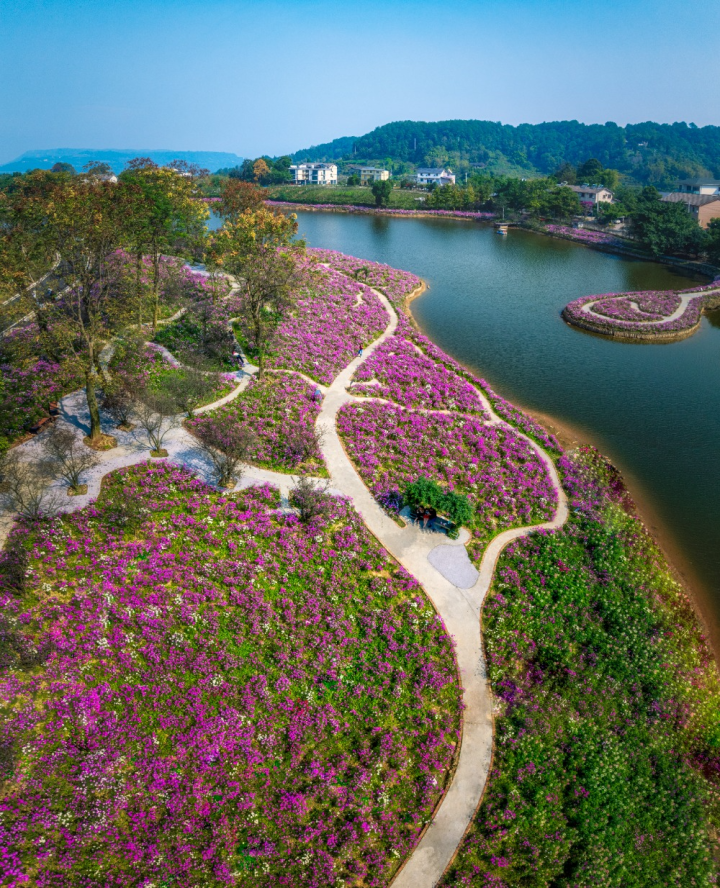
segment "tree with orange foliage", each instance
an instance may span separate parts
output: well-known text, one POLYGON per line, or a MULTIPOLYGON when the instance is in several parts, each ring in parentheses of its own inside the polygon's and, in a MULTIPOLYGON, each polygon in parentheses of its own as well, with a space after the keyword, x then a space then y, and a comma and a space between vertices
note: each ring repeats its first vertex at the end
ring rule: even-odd
POLYGON ((229 220, 212 238, 206 259, 210 267, 221 269, 235 276, 241 291, 240 316, 248 330, 252 345, 262 374, 268 344, 274 331, 292 306, 292 294, 304 277, 297 260, 304 254, 305 242, 294 240, 298 228, 296 215, 276 213, 263 207, 254 210, 247 209, 233 220, 229 220))
POLYGON ((263 158, 258 158, 253 165, 253 171, 256 183, 260 181, 270 173, 270 168, 267 163, 263 158))
POLYGON ((239 179, 229 178, 221 190, 220 201, 214 204, 213 211, 224 220, 236 220, 240 214, 248 210, 254 211, 263 207, 267 192, 253 184, 239 179))

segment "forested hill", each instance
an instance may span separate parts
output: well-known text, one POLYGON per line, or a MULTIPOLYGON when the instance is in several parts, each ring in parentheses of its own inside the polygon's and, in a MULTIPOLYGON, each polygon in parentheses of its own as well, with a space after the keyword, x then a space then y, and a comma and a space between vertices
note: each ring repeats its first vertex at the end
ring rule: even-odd
POLYGON ((514 126, 489 121, 454 120, 438 122, 401 121, 384 125, 363 136, 354 139, 347 137, 294 154, 295 159, 345 159, 390 161, 395 164, 428 165, 449 165, 459 170, 470 164, 484 164, 489 171, 515 170, 519 172, 549 174, 566 162, 576 165, 594 156, 605 166, 617 169, 640 182, 669 188, 678 177, 710 175, 720 178, 720 126, 699 127, 686 123, 661 124, 650 122, 620 126, 613 123, 585 125, 574 120, 514 126))

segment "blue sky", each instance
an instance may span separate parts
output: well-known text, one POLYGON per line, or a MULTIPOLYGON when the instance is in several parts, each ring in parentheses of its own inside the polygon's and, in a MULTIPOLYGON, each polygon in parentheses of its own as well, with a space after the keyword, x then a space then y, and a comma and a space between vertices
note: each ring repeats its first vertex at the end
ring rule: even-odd
POLYGON ((712 48, 720 29, 719 0, 458 0, 453 3, 419 0, 344 2, 329 0, 0 0, 0 164, 29 149, 63 147, 222 150, 249 156, 284 153, 344 135, 358 135, 391 120, 474 118, 514 123, 573 118, 584 122, 691 121, 699 125, 720 123, 720 55, 712 48))

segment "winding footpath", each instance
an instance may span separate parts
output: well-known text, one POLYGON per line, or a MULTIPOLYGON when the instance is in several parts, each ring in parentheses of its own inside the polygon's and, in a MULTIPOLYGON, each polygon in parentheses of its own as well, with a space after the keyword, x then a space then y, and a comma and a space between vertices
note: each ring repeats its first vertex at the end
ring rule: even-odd
POLYGON ((577 328, 601 335, 631 341, 670 341, 684 338, 693 334, 700 326, 702 316, 705 311, 720 307, 720 287, 717 280, 709 285, 684 291, 670 291, 649 295, 656 298, 656 308, 650 312, 640 306, 636 297, 647 294, 629 292, 615 295, 584 296, 572 301, 565 306, 561 314, 568 324, 577 328), (671 311, 662 301, 671 296, 678 298, 678 306, 671 311), (617 306, 615 311, 604 313, 598 306, 617 306))
MULTIPOLYGON (((493 744, 493 708, 481 638, 481 611, 499 556, 506 545, 541 528, 561 528, 568 516, 567 501, 551 458, 535 443, 513 427, 513 432, 529 441, 547 468, 558 497, 555 517, 547 523, 508 530, 495 537, 485 549, 479 570, 472 565, 464 545, 469 535, 464 531, 457 541, 410 524, 401 528, 380 508, 345 452, 337 430, 336 417, 342 405, 359 399, 348 392, 356 369, 395 332, 398 322, 397 312, 383 293, 373 290, 390 317, 385 332, 342 370, 328 388, 309 379, 325 396, 315 427, 322 433, 321 450, 331 477, 331 493, 349 498, 367 526, 385 549, 417 580, 434 605, 454 643, 464 705, 462 737, 453 779, 424 834, 393 880, 393 888, 435 888, 456 853, 481 800, 490 768, 493 744)), ((99 455, 99 463, 87 476, 88 491, 84 496, 64 497, 63 512, 79 510, 98 497, 103 475, 148 459, 148 443, 134 433, 117 431, 118 447, 99 455)), ((212 465, 197 447, 195 439, 179 424, 169 432, 163 444, 171 461, 184 466, 212 484, 212 465)), ((84 435, 90 425, 83 390, 62 398, 60 420, 84 435)), ((280 489, 286 509, 293 476, 247 466, 240 488, 266 482, 280 489)), ((256 368, 248 368, 231 393, 195 412, 206 413, 236 398, 245 388, 256 368)), ((31 460, 42 456, 43 435, 19 446, 23 457, 31 460)), ((484 393, 475 389, 490 419, 488 423, 512 428, 495 415, 484 393)), ((4 542, 13 521, 7 512, 0 519, 0 547, 4 542)), ((56 481, 56 493, 64 492, 64 485, 56 481)))
MULTIPOLYGON (((464 702, 462 741, 453 780, 424 835, 393 881, 393 888, 432 888, 437 885, 453 858, 481 800, 492 758, 493 736, 492 702, 482 644, 480 622, 482 604, 492 581, 497 560, 507 543, 541 528, 554 529, 563 525, 568 515, 567 502, 552 460, 538 445, 528 439, 546 466, 558 495, 558 508, 552 521, 540 525, 508 530, 495 537, 487 547, 474 583, 468 587, 457 586, 458 578, 472 575, 467 569, 470 565, 463 538, 453 541, 414 526, 400 527, 382 510, 362 480, 345 452, 336 427, 337 413, 344 404, 357 400, 347 391, 356 370, 382 343, 395 333, 398 321, 395 309, 381 291, 374 290, 390 316, 388 327, 380 337, 338 375, 326 392, 316 428, 323 433, 321 448, 334 487, 350 498, 366 525, 378 540, 420 584, 434 605, 454 643, 464 702)), ((493 412, 487 399, 477 392, 493 423, 505 425, 493 412)))

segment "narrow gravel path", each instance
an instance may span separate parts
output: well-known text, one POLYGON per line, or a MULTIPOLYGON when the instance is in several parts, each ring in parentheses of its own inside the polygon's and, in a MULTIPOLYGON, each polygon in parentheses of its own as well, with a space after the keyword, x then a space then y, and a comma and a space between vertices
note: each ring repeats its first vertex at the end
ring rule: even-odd
MULTIPOLYGON (((398 321, 394 308, 382 293, 375 291, 390 316, 386 331, 343 370, 328 389, 317 422, 318 431, 323 432, 322 450, 334 487, 350 498, 366 524, 379 541, 420 583, 436 608, 454 642, 465 706, 461 746, 454 778, 424 835, 393 881, 393 888, 434 888, 452 860, 481 800, 490 766, 493 741, 492 703, 481 639, 480 618, 483 601, 492 580, 497 560, 507 543, 541 528, 558 528, 568 519, 567 502, 552 460, 535 443, 528 439, 545 464, 558 494, 559 505, 552 521, 536 526, 509 530, 495 537, 488 546, 482 559, 477 580, 470 588, 460 588, 440 573, 430 561, 431 553, 441 544, 448 549, 454 544, 446 537, 411 526, 401 528, 385 514, 365 485, 345 452, 336 427, 336 414, 345 403, 358 400, 347 392, 355 371, 396 329, 398 321)), ((484 398, 492 423, 505 424, 492 411, 484 398)), ((463 546, 462 538, 453 545, 463 546)), ((437 554, 431 559, 439 564, 437 554)))

